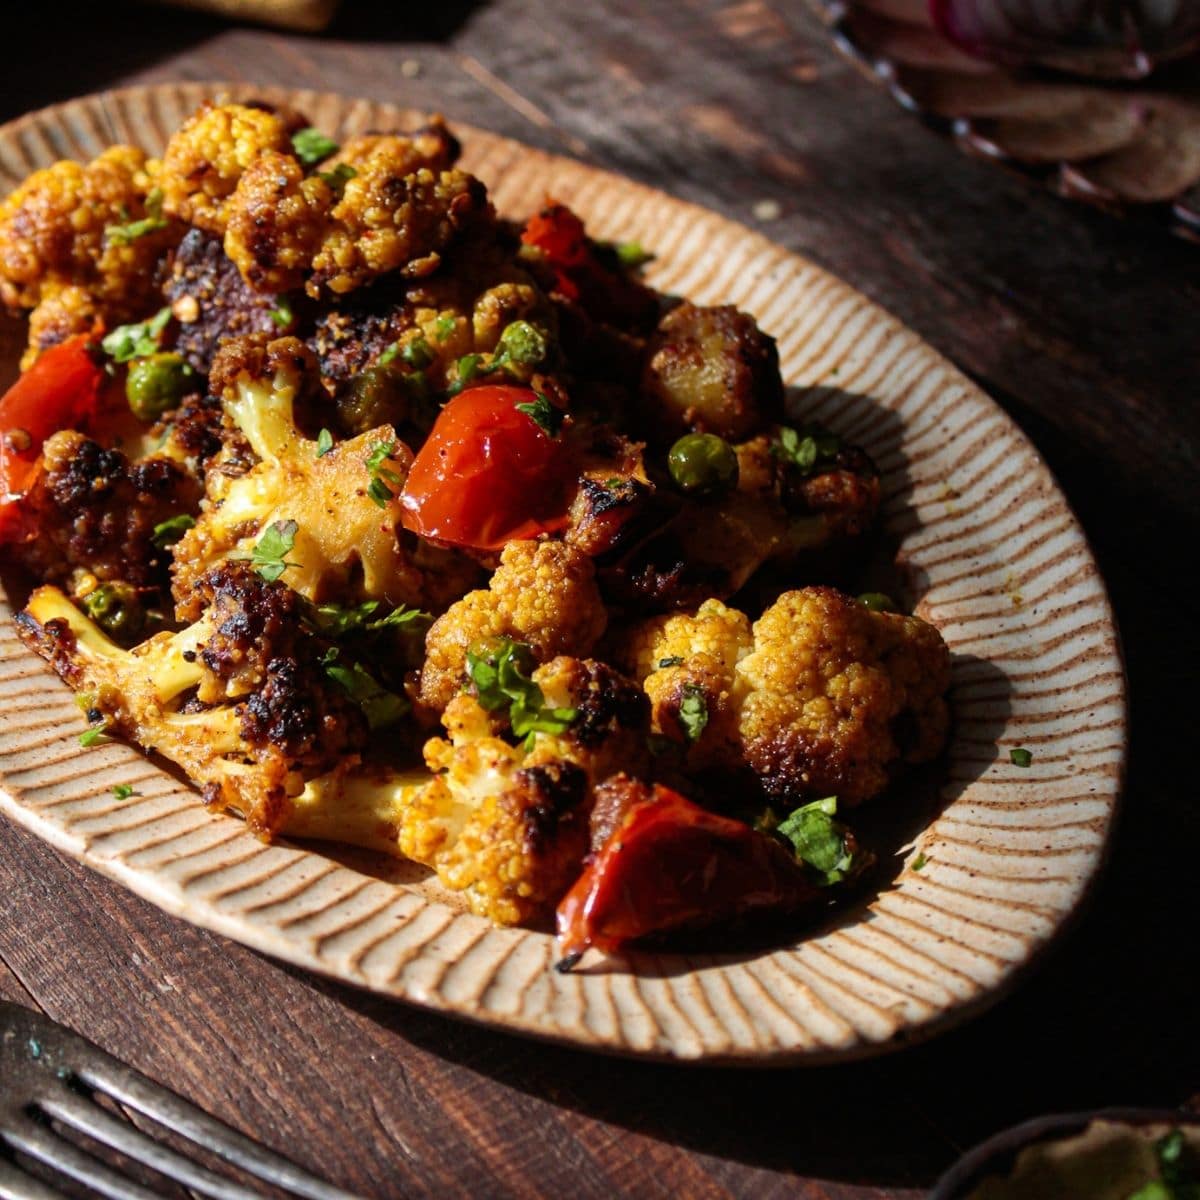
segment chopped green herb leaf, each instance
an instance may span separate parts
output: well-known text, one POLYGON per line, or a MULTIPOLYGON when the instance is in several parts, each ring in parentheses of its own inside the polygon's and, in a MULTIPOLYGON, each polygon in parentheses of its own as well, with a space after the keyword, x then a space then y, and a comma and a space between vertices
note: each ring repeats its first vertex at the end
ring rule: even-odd
POLYGON ((276 325, 282 329, 286 329, 293 323, 294 315, 289 298, 284 294, 276 295, 276 303, 274 308, 269 311, 269 316, 276 325))
POLYGON ((383 367, 387 366, 397 358, 401 351, 401 347, 399 342, 393 342, 382 352, 376 361, 375 366, 379 367, 383 367))
POLYGON ((1030 767, 1033 760, 1033 756, 1031 752, 1024 748, 1019 747, 1010 749, 1010 760, 1013 765, 1022 768, 1026 768, 1030 767))
POLYGON ((563 415, 560 410, 551 404, 547 397, 535 391, 535 401, 526 403, 520 403, 515 406, 516 410, 521 412, 528 416, 549 436, 554 437, 561 426, 563 415))
POLYGON ((468 354, 458 359, 456 363, 456 377, 454 381, 447 389, 447 395, 452 397, 458 394, 473 382, 479 372, 479 364, 482 357, 478 354, 468 354))
MULTIPOLYGON (((418 336, 406 344, 401 353, 405 362, 417 370, 423 370, 432 364, 435 360, 435 354, 424 338, 418 336)), ((389 347, 389 351, 393 348, 389 347)))
POLYGON ((702 688, 695 684, 683 684, 683 698, 679 707, 678 716, 679 722, 689 743, 696 742, 707 725, 709 716, 706 698, 702 688))
POLYGON ((348 164, 340 163, 329 172, 316 172, 317 176, 327 183, 335 196, 340 197, 345 189, 346 183, 357 175, 356 169, 348 164))
POLYGON ((898 608, 894 601, 886 594, 879 592, 866 592, 857 597, 858 602, 870 610, 877 612, 897 612, 898 608))
POLYGON ((166 549, 178 542, 185 532, 195 526, 195 519, 187 514, 179 514, 155 525, 152 531, 151 538, 152 544, 159 549, 166 549))
POLYGON ((119 800, 127 799, 138 794, 132 786, 127 784, 117 784, 112 789, 112 793, 115 798, 119 800))
POLYGON ((467 674, 475 686, 479 702, 487 711, 497 711, 506 707, 513 734, 518 738, 524 738, 527 747, 531 747, 536 733, 560 734, 564 732, 579 715, 575 708, 548 708, 542 690, 530 677, 534 661, 528 645, 502 637, 493 646, 473 647, 467 651, 467 674))
POLYGON ((653 259, 654 255, 646 251, 638 241, 627 241, 615 244, 614 249, 618 259, 625 268, 635 270, 653 259))
POLYGON ((336 640, 351 634, 362 632, 370 634, 389 629, 396 629, 408 632, 421 632, 433 620, 429 613, 402 605, 380 618, 374 618, 381 605, 379 600, 367 600, 356 606, 347 607, 331 603, 318 606, 316 610, 316 622, 322 632, 336 640))
POLYGON ((161 334, 172 317, 171 307, 167 306, 161 309, 151 318, 141 323, 118 326, 102 339, 101 344, 104 351, 117 363, 125 363, 135 358, 149 356, 157 351, 161 334))
POLYGON ((374 730, 394 723, 408 712, 411 707, 406 697, 387 690, 358 662, 343 662, 338 647, 331 647, 322 658, 321 662, 328 677, 342 687, 358 706, 367 720, 369 727, 374 730))
POLYGON ((395 471, 383 464, 398 450, 398 444, 393 441, 376 443, 371 449, 366 461, 366 465, 371 478, 368 487, 368 495, 379 507, 384 507, 395 498, 395 490, 403 485, 403 478, 395 471))
POLYGON ((92 725, 84 732, 79 735, 79 744, 85 748, 89 748, 95 745, 103 738, 105 738, 107 730, 107 724, 103 722, 92 725))
POLYGON ((1161 1180, 1151 1180, 1139 1187, 1127 1197, 1127 1200, 1177 1200, 1176 1192, 1161 1180))
POLYGON ((319 432, 316 445, 316 457, 321 458, 332 450, 334 445, 332 434, 327 428, 322 428, 319 432))
POLYGON ((455 317, 448 315, 441 315, 436 319, 434 327, 434 335, 436 340, 440 343, 444 342, 454 333, 457 323, 455 317))
POLYGON ((255 547, 251 559, 253 568, 260 577, 268 582, 276 582, 288 567, 298 564, 286 562, 286 555, 292 550, 299 525, 294 519, 273 522, 263 533, 255 547))
POLYGON ((127 245, 142 237, 167 227, 169 223, 162 215, 163 192, 160 188, 154 187, 147 195, 145 204, 147 216, 139 220, 120 225, 108 225, 104 231, 106 241, 110 244, 127 245))
POLYGON ((291 140, 297 158, 306 167, 312 166, 338 151, 338 144, 313 127, 306 127, 293 134, 291 140))
POLYGON ((658 669, 664 669, 679 666, 683 664, 684 660, 683 656, 671 656, 660 659, 658 663, 658 669))
POLYGON ((772 453, 804 476, 810 475, 817 466, 831 464, 835 461, 840 448, 840 439, 818 426, 809 426, 799 431, 785 426, 780 428, 779 434, 772 444, 772 453))
POLYGON ((852 856, 848 851, 843 827, 834 819, 837 809, 837 797, 831 796, 804 805, 792 812, 778 827, 777 832, 791 843, 797 858, 811 867, 820 874, 824 885, 830 885, 843 879, 852 864, 852 856))
POLYGON ((927 864, 927 856, 922 852, 916 856, 911 865, 911 869, 914 871, 921 871, 927 864))

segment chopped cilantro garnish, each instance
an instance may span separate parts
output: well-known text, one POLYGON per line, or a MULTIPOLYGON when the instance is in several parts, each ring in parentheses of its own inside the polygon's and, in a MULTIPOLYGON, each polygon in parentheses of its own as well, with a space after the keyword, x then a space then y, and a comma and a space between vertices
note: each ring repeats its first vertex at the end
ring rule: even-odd
POLYGON ((707 725, 709 716, 706 698, 702 688, 695 684, 683 684, 683 697, 678 710, 679 722, 689 743, 696 742, 707 725))
POLYGON ((870 610, 877 612, 897 612, 898 608, 889 595, 879 592, 866 592, 857 597, 858 602, 870 610))
POLYGON ((658 669, 664 669, 679 666, 683 664, 684 660, 683 656, 669 656, 659 660, 658 665, 658 669))
POLYGON ((167 306, 159 310, 154 317, 140 323, 118 326, 101 340, 102 349, 116 362, 124 363, 136 358, 151 355, 158 350, 161 334, 172 316, 172 309, 167 306))
POLYGON ((1010 749, 1010 760, 1013 765, 1022 768, 1026 768, 1030 767, 1033 760, 1033 755, 1029 750, 1020 747, 1010 749))
MULTIPOLYGON (((424 338, 418 336, 406 344, 401 352, 402 357, 406 363, 418 371, 423 370, 432 364, 436 357, 433 351, 424 338)), ((380 362, 384 361, 382 356, 380 362)))
POLYGON ((303 165, 312 166, 338 151, 338 144, 313 127, 306 127, 293 134, 291 140, 296 156, 303 165))
POLYGON ((112 787, 112 795, 119 800, 127 799, 138 794, 132 786, 127 784, 119 784, 112 787))
POLYGON ((654 255, 646 251, 638 241, 627 241, 615 244, 614 250, 620 263, 627 269, 634 270, 653 259, 654 255))
POLYGON ((185 532, 195 526, 195 519, 187 514, 179 514, 155 525, 152 531, 151 538, 152 544, 159 549, 166 549, 178 542, 185 532))
POLYGON ((927 856, 921 851, 912 862, 911 867, 912 871, 921 871, 927 864, 927 856))
POLYGON ((370 477, 368 495, 379 507, 384 507, 396 497, 394 489, 403 486, 403 478, 395 471, 383 464, 398 450, 397 442, 379 442, 373 446, 366 460, 366 464, 370 477))
POLYGON ((101 723, 92 725, 85 731, 79 735, 79 745, 85 748, 89 748, 97 744, 100 740, 106 736, 107 730, 107 724, 102 721, 101 723))
POLYGON ((377 600, 367 600, 356 606, 348 607, 330 603, 318 606, 316 610, 316 621, 322 632, 336 640, 354 633, 363 632, 370 634, 389 629, 397 629, 412 632, 420 631, 432 621, 431 615, 418 609, 410 609, 403 605, 382 617, 374 618, 382 603, 377 600))
POLYGON ((145 204, 147 216, 139 220, 119 225, 108 225, 103 232, 108 243, 127 245, 142 237, 167 227, 169 223, 162 215, 163 192, 155 186, 147 195, 145 204))
POLYGON ((400 342, 393 342, 381 353, 376 361, 375 366, 382 367, 388 366, 391 363, 399 356, 401 349, 400 342))
POLYGON ((441 315, 436 320, 434 326, 434 338, 440 343, 444 342, 454 333, 456 326, 456 320, 453 316, 447 315, 441 315))
POLYGON ((327 428, 322 428, 319 432, 316 445, 316 457, 321 458, 332 450, 334 445, 332 434, 327 428))
POLYGON ((361 710, 371 729, 377 729, 394 723, 411 709, 406 697, 387 690, 358 662, 344 662, 337 647, 331 647, 321 659, 326 675, 344 689, 361 710))
POLYGON ((536 733, 560 734, 564 732, 579 715, 575 708, 554 708, 547 706, 542 689, 530 677, 533 661, 529 645, 502 638, 493 647, 471 648, 467 656, 468 677, 475 686, 479 702, 487 711, 496 711, 507 707, 512 732, 518 738, 525 738, 527 748, 531 747, 536 733))
POLYGON ((299 525, 295 520, 290 519, 274 522, 265 530, 255 547, 251 559, 253 568, 261 578, 268 582, 273 582, 279 579, 287 567, 298 565, 286 561, 286 555, 292 550, 299 525))
POLYGON ((520 403, 515 406, 516 410, 526 414, 548 435, 552 437, 556 434, 561 426, 563 415, 559 409, 552 405, 546 396, 539 392, 535 392, 535 401, 526 403, 520 403))
POLYGON ((840 441, 836 436, 817 426, 811 426, 798 431, 794 428, 783 426, 772 444, 772 453, 806 477, 819 465, 831 463, 835 460, 840 448, 840 441))
POLYGON ((348 164, 340 163, 329 172, 316 172, 317 176, 327 183, 335 196, 340 197, 345 189, 346 183, 357 175, 356 169, 348 164))
POLYGON ((830 885, 843 879, 852 864, 852 856, 847 847, 844 830, 834 818, 837 808, 837 798, 832 796, 802 806, 791 813, 777 828, 777 832, 791 843, 797 858, 821 874, 823 885, 830 885))
POLYGON ((279 327, 285 329, 291 325, 294 319, 294 314, 289 299, 285 293, 276 296, 276 306, 270 310, 268 314, 273 322, 279 327))
POLYGON ((447 389, 447 395, 452 397, 458 394, 473 382, 479 372, 480 355, 472 353, 459 358, 456 363, 456 377, 454 381, 447 389))

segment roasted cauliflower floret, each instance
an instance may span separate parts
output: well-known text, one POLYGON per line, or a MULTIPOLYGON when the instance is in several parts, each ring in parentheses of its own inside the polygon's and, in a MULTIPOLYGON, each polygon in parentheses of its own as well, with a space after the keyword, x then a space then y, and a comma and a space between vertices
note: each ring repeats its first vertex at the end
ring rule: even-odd
POLYGON ((151 212, 151 191, 156 186, 144 153, 129 146, 113 146, 85 166, 67 159, 30 175, 0 206, 0 299, 10 308, 35 309, 26 366, 37 350, 88 328, 98 316, 114 324, 150 306, 156 260, 182 235, 182 227, 151 212))
POLYGON ((170 555, 163 526, 173 518, 197 511, 201 493, 199 481, 186 467, 159 453, 132 462, 120 450, 107 449, 79 432, 63 431, 50 436, 43 448, 43 470, 20 508, 21 531, 13 540, 12 555, 38 578, 74 588, 77 582, 88 592, 99 582, 123 581, 146 593, 165 589, 170 555))
POLYGON ((742 613, 710 598, 693 614, 674 614, 642 622, 620 640, 617 650, 620 662, 634 678, 641 679, 651 705, 652 731, 687 748, 687 765, 694 769, 739 767, 741 763, 739 716, 748 687, 737 671, 738 664, 753 648, 750 620, 742 613))
POLYGON ((158 633, 127 652, 117 647, 55 588, 39 587, 17 622, 22 636, 80 695, 92 726, 123 735, 179 764, 202 789, 210 806, 237 809, 256 832, 266 835, 280 831, 306 778, 351 767, 366 741, 370 714, 329 670, 333 644, 302 627, 302 600, 285 585, 263 581, 247 563, 222 565, 196 583, 203 615, 181 633, 158 633))
POLYGON ((345 183, 341 197, 331 211, 332 221, 312 261, 313 273, 305 287, 311 296, 344 294, 396 270, 412 278, 430 274, 440 265, 442 252, 457 238, 493 215, 482 182, 458 169, 436 172, 424 166, 407 175, 399 169, 385 146, 372 151, 345 183))
POLYGON ((426 659, 419 686, 422 703, 440 711, 463 686, 469 648, 503 636, 528 645, 537 661, 544 662, 559 654, 588 655, 605 628, 607 615, 594 579, 591 561, 583 553, 560 541, 511 541, 505 548, 487 589, 472 591, 451 606, 432 626, 426 638, 426 659))
POLYGON ((157 183, 162 188, 164 212, 194 226, 222 236, 226 229, 228 203, 245 171, 266 151, 289 155, 292 150, 288 120, 268 108, 234 104, 205 104, 178 129, 168 142, 157 183))
POLYGON ((567 725, 560 733, 534 732, 523 746, 513 746, 493 733, 494 719, 473 696, 457 696, 442 715, 449 740, 433 739, 425 747, 426 763, 435 774, 429 784, 412 796, 399 825, 399 847, 405 855, 433 867, 444 886, 464 893, 473 911, 505 925, 546 917, 580 870, 590 841, 589 820, 596 784, 622 768, 633 771, 645 766, 646 703, 637 686, 601 662, 560 657, 534 671, 533 682, 567 725))
POLYGON ((738 719, 743 754, 770 796, 836 796, 848 807, 877 795, 900 763, 920 763, 934 758, 942 747, 950 720, 944 695, 949 683, 949 652, 937 629, 920 618, 873 610, 832 588, 814 587, 782 594, 754 625, 754 651, 739 660, 735 671, 747 693, 738 719))
POLYGON ((730 306, 701 307, 685 302, 667 313, 648 342, 641 388, 652 404, 650 415, 653 430, 661 437, 670 439, 690 429, 738 440, 746 437, 768 422, 780 420, 783 410, 783 392, 775 341, 761 331, 752 317, 730 306))
POLYGON ((292 532, 281 574, 283 581, 312 601, 382 599, 392 606, 421 607, 425 601, 424 576, 400 545, 397 532, 399 509, 393 493, 412 457, 390 428, 379 428, 318 455, 318 444, 304 437, 295 424, 294 403, 313 367, 310 353, 297 339, 241 339, 226 342, 213 363, 210 384, 222 397, 226 411, 261 461, 238 479, 210 471, 201 517, 176 545, 173 586, 180 620, 195 619, 195 582, 210 566, 233 555, 252 556, 267 528, 283 526, 292 532))

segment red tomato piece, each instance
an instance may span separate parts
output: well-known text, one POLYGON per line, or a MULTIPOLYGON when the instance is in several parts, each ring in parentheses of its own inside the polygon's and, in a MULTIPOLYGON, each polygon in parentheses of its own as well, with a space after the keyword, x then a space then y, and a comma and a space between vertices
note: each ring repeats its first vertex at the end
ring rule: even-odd
POLYGON ((668 787, 631 784, 641 794, 557 908, 557 932, 565 964, 569 966, 589 946, 611 953, 648 934, 714 923, 756 909, 793 910, 813 900, 819 893, 801 867, 781 844, 741 822, 704 810, 668 787))
POLYGON ((536 402, 533 390, 514 386, 485 385, 464 390, 444 407, 410 469, 400 497, 403 526, 417 534, 446 543, 481 550, 501 549, 506 543, 563 528, 577 474, 569 449, 517 406, 536 402))
POLYGON ((33 484, 41 470, 41 451, 44 441, 56 431, 84 427, 96 413, 105 376, 89 349, 91 335, 80 334, 44 351, 0 399, 0 542, 13 528, 20 500, 33 484))

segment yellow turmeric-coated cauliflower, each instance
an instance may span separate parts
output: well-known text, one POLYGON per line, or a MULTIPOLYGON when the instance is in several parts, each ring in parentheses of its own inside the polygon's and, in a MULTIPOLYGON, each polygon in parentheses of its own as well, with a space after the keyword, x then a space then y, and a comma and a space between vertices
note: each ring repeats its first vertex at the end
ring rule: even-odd
POLYGON ((223 247, 247 283, 258 291, 278 293, 295 289, 303 285, 313 257, 323 237, 334 197, 330 184, 320 175, 306 175, 296 157, 266 149, 245 169, 227 206, 227 221, 223 247))
POLYGON ((289 155, 292 148, 288 124, 284 117, 265 108, 234 104, 205 104, 170 139, 164 154, 158 182, 163 192, 163 212, 212 233, 223 234, 226 228, 228 199, 233 195, 244 172, 267 150, 289 155))
POLYGON ((737 674, 750 691, 741 707, 739 728, 744 756, 771 795, 837 795, 842 805, 854 805, 881 792, 896 765, 929 761, 940 751, 948 728, 948 710, 944 695, 949 683, 949 652, 937 629, 919 618, 874 610, 830 587, 815 587, 783 593, 754 625, 754 650, 737 664, 737 674))
POLYGON ((748 687, 735 668, 754 646, 748 617, 713 598, 702 603, 696 613, 661 616, 637 625, 619 648, 622 665, 641 681, 650 700, 653 731, 689 747, 687 759, 689 767, 727 766, 740 760, 739 714, 748 687))
POLYGON ((147 197, 156 184, 143 152, 128 146, 113 146, 85 166, 67 159, 30 175, 0 206, 0 299, 10 308, 36 309, 30 340, 31 352, 89 327, 98 315, 113 324, 146 309, 152 302, 154 267, 160 256, 182 236, 182 228, 147 211, 147 197))
POLYGON ((464 684, 467 652, 473 645, 503 636, 528 645, 535 659, 541 663, 559 654, 588 655, 604 630, 608 616, 595 581, 591 559, 573 547, 558 541, 513 541, 505 547, 487 589, 470 592, 455 603, 432 625, 426 639, 426 658, 420 681, 420 700, 436 710, 443 710, 464 684))
POLYGON ((398 844, 402 854, 433 867, 444 886, 463 893, 473 911, 502 925, 525 922, 546 916, 577 876, 589 847, 589 821, 596 785, 621 769, 636 771, 645 764, 646 703, 637 686, 601 662, 560 657, 534 671, 532 681, 541 688, 547 702, 575 713, 563 733, 534 733, 525 745, 515 746, 493 735, 493 719, 473 696, 455 696, 442 717, 449 739, 432 738, 425 746, 426 765, 436 774, 427 786, 409 797, 400 818, 398 844))
POLYGON ((423 167, 407 175, 399 170, 385 147, 378 147, 345 182, 342 196, 331 212, 332 222, 312 262, 313 273, 305 288, 315 298, 327 292, 340 296, 395 270, 416 278, 432 273, 441 263, 441 253, 463 232, 492 214, 483 184, 473 176, 456 169, 438 172, 423 167))

